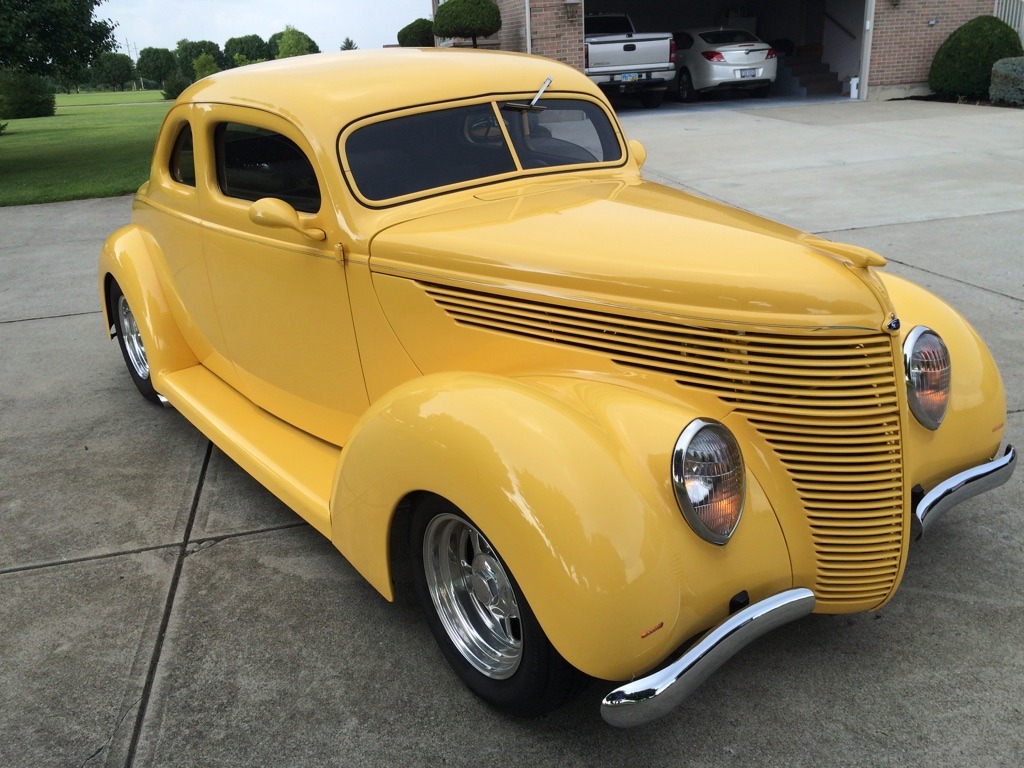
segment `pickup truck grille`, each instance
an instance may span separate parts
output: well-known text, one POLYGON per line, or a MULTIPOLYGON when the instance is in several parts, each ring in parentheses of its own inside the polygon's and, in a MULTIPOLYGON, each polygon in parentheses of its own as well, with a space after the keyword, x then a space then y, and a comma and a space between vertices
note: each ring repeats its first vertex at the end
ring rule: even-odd
POLYGON ((794 335, 697 327, 669 320, 640 319, 544 302, 435 285, 423 285, 435 302, 459 324, 603 354, 620 366, 668 375, 682 386, 708 391, 734 407, 770 446, 791 480, 806 516, 816 561, 815 590, 820 609, 843 612, 874 607, 890 594, 899 575, 903 525, 902 456, 897 385, 890 337, 881 333, 828 336, 821 334, 794 335))

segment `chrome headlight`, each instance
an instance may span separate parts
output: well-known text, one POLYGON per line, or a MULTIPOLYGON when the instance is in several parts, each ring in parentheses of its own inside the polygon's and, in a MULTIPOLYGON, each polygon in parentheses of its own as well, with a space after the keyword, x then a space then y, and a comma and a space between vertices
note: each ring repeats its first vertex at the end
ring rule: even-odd
POLYGON ((696 419, 687 426, 676 441, 672 459, 672 480, 677 501, 684 516, 695 532, 707 541, 716 544, 725 544, 734 532, 742 512, 745 496, 745 469, 739 445, 732 433, 721 423, 710 420, 696 419))
POLYGON ((950 396, 951 366, 948 350, 938 334, 924 326, 918 326, 911 331, 903 345, 904 362, 910 409, 920 423, 931 431, 937 429, 945 416, 950 396))

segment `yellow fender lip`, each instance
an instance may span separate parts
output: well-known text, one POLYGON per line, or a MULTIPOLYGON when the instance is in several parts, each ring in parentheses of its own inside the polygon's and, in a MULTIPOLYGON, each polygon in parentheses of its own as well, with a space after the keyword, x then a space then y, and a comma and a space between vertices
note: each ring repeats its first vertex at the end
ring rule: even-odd
POLYGON ((632 727, 647 723, 663 716, 675 708, 698 688, 711 674, 748 644, 764 634, 785 624, 811 614, 815 605, 815 594, 807 588, 796 588, 773 595, 735 613, 710 630, 676 661, 653 673, 617 688, 605 697, 601 706, 601 714, 605 721, 616 727, 632 727))

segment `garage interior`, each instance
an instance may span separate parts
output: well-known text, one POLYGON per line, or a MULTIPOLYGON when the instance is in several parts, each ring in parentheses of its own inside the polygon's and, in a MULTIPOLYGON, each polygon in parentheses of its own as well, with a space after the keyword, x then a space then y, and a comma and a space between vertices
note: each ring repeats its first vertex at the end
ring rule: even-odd
POLYGON ((771 92, 776 95, 803 96, 850 93, 851 79, 861 77, 868 0, 749 0, 741 3, 727 0, 584 0, 584 14, 627 12, 638 32, 672 32, 700 27, 721 26, 746 29, 775 46, 779 54, 779 74, 771 92))

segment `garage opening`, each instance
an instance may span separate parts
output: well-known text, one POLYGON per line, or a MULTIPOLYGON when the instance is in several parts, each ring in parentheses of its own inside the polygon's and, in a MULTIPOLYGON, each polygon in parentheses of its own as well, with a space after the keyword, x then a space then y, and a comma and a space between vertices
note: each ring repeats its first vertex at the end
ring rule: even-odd
POLYGON ((583 0, 583 14, 629 14, 637 32, 675 32, 711 27, 723 27, 750 32, 775 47, 778 58, 777 78, 769 90, 769 94, 788 97, 848 94, 857 88, 864 58, 868 0, 749 0, 745 2, 725 0, 583 0))

